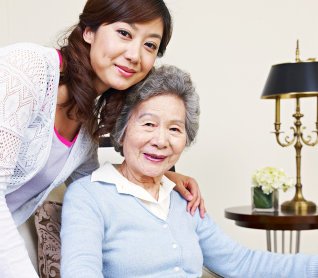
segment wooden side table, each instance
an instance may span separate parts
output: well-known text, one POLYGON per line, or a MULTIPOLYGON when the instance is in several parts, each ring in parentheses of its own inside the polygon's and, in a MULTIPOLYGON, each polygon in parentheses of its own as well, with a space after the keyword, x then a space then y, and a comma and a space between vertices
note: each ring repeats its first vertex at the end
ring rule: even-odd
POLYGON ((267 250, 272 252, 271 231, 273 231, 274 235, 274 247, 273 251, 277 253, 277 231, 282 230, 282 253, 286 252, 285 251, 285 231, 290 231, 290 245, 289 252, 292 252, 292 232, 296 230, 296 237, 295 252, 298 253, 300 246, 300 234, 302 230, 307 230, 318 229, 318 212, 310 214, 298 215, 294 214, 290 214, 284 213, 280 211, 276 212, 266 213, 253 212, 251 206, 241 206, 237 207, 233 207, 225 209, 225 217, 229 219, 234 220, 236 225, 243 227, 257 229, 261 229, 266 230, 267 250))

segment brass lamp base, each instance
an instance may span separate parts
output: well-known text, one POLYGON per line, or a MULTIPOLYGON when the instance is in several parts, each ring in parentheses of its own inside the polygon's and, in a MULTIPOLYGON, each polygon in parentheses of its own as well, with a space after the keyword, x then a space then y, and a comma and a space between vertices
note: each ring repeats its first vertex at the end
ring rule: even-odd
POLYGON ((308 201, 304 199, 297 200, 293 199, 294 200, 284 202, 281 206, 281 211, 287 213, 294 213, 300 215, 304 214, 313 213, 316 211, 316 204, 310 201, 308 201))

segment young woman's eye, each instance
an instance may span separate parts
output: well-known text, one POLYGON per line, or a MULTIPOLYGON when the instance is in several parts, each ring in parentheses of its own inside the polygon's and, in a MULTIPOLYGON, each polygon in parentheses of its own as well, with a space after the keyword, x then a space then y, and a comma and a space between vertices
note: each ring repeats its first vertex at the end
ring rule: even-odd
POLYGON ((150 49, 154 51, 158 49, 156 48, 158 48, 156 44, 151 42, 148 42, 144 44, 150 49))
POLYGON ((125 30, 120 29, 116 31, 122 36, 127 38, 131 38, 132 37, 130 33, 129 32, 125 30))

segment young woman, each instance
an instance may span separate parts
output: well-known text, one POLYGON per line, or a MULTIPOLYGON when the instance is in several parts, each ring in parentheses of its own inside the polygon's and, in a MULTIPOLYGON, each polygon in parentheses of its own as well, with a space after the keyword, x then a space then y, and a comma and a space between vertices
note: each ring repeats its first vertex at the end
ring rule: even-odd
MULTIPOLYGON (((79 18, 79 22, 66 37, 60 50, 48 48, 33 44, 23 43, 8 46, 0 49, 0 277, 7 277, 30 277, 37 277, 26 252, 23 241, 19 235, 16 227, 25 221, 45 199, 51 190, 69 178, 75 179, 89 173, 97 167, 97 140, 99 135, 111 131, 120 110, 128 88, 145 78, 153 66, 157 56, 162 56, 170 39, 172 31, 171 16, 163 0, 88 0, 79 18)), ((173 173, 167 173, 169 177, 180 185, 178 190, 190 201, 188 209, 193 213, 201 201, 201 212, 204 212, 203 204, 195 181, 190 178, 173 173)))

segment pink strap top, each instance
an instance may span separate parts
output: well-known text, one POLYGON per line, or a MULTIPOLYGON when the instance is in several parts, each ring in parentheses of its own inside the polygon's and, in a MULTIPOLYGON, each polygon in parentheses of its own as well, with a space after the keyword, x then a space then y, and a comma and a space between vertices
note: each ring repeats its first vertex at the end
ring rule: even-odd
POLYGON ((68 147, 71 147, 75 142, 78 136, 78 134, 76 135, 72 141, 70 141, 62 136, 63 135, 60 135, 55 127, 54 126, 54 131, 57 137, 60 141, 61 142, 68 147))
POLYGON ((60 52, 60 50, 56 49, 57 52, 59 57, 59 65, 61 68, 62 62, 62 56, 60 52))

